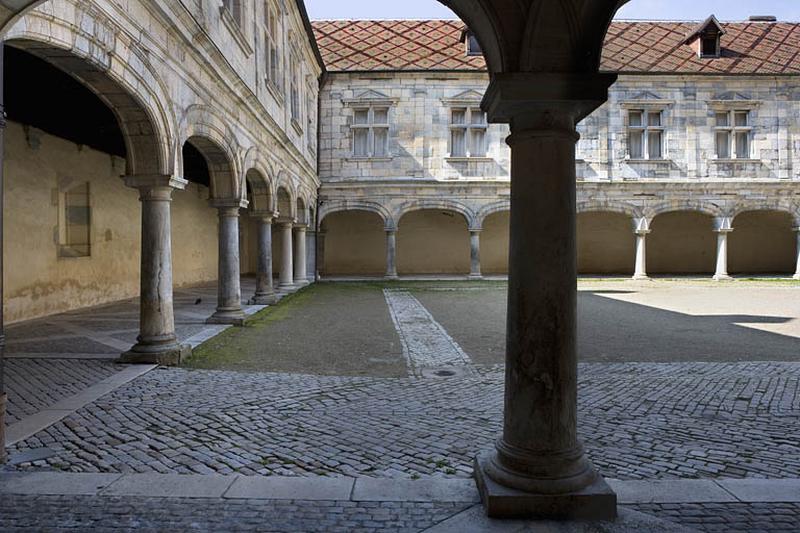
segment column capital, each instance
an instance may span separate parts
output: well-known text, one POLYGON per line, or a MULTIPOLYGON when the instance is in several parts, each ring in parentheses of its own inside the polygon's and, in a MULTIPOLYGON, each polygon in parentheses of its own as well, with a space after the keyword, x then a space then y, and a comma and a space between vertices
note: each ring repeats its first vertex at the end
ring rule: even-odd
POLYGON ((294 218, 287 217, 283 217, 279 216, 273 221, 278 225, 284 227, 288 226, 289 228, 293 227, 296 221, 294 218))
POLYGON ((616 74, 550 73, 531 73, 501 73, 495 74, 483 99, 482 106, 487 113, 490 123, 511 123, 512 131, 537 130, 559 130, 571 123, 570 130, 574 132, 575 125, 607 100, 609 87, 617 80, 616 74))
POLYGON ((480 234, 483 230, 482 228, 478 227, 472 227, 467 230, 471 233, 469 234, 480 234))
POLYGON ((293 224, 293 229, 298 230, 296 231, 306 232, 309 226, 307 225, 309 224, 293 224))
POLYGON ((126 186, 142 190, 165 188, 176 190, 184 190, 187 186, 189 182, 182 178, 174 176, 154 174, 147 174, 143 175, 129 175, 121 176, 126 186))
POLYGON ((714 227, 713 231, 717 233, 731 233, 734 229, 732 225, 732 218, 728 217, 718 217, 714 219, 714 227))
POLYGON ((257 219, 263 222, 268 224, 272 224, 273 220, 276 219, 275 213, 271 211, 261 210, 254 210, 249 213, 250 217, 257 219))
POLYGON ((397 228, 392 226, 386 226, 384 229, 385 233, 397 233, 397 228))
POLYGON ((247 208, 249 204, 248 200, 244 200, 236 198, 220 199, 212 198, 209 202, 210 206, 221 210, 224 209, 236 209, 247 208))

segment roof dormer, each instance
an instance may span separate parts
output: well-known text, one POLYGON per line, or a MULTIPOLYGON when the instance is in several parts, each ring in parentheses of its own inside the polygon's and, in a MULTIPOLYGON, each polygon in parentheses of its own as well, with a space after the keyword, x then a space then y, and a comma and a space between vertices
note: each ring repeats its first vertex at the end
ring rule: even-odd
POLYGON ((476 36, 472 30, 467 29, 462 32, 461 39, 460 39, 462 43, 465 43, 466 51, 466 56, 482 56, 483 54, 482 49, 478 40, 476 36))
POLYGON ((725 31, 714 15, 712 15, 693 29, 687 36, 685 41, 697 54, 701 58, 719 58, 721 53, 721 38, 725 31))

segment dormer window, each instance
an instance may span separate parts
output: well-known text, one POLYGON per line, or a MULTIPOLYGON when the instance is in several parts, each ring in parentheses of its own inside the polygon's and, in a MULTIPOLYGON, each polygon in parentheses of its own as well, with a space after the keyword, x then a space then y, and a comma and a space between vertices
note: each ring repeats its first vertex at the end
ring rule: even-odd
POLYGON ((482 49, 478 40, 474 33, 470 30, 466 30, 462 33, 461 42, 465 43, 466 53, 467 56, 482 56, 483 54, 482 49))
POLYGON ((725 32, 715 16, 712 15, 702 23, 694 28, 687 36, 685 43, 692 47, 700 58, 719 58, 721 54, 721 37, 725 32))

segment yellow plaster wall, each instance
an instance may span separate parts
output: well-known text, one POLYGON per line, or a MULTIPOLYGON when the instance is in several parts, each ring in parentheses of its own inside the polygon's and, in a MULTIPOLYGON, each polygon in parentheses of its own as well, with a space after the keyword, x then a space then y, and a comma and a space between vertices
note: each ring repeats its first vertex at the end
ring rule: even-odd
POLYGON ((793 222, 792 217, 786 213, 763 211, 742 213, 733 220, 734 231, 728 235, 729 273, 794 273, 796 265, 796 233, 792 230, 793 222))
POLYGON ((420 274, 468 274, 470 269, 470 241, 466 221, 460 214, 438 210, 421 210, 406 214, 400 222, 397 240, 397 265, 399 275, 420 274))
POLYGON ((652 232, 647 237, 647 268, 649 274, 713 274, 715 270, 717 234, 713 232, 713 219, 709 216, 694 212, 672 212, 656 216, 651 225, 652 232))
MULTIPOLYGON (((125 187, 120 177, 125 171, 124 160, 61 139, 32 128, 27 130, 17 123, 9 123, 6 133, 5 159, 4 250, 5 320, 10 323, 137 296, 139 291, 140 231, 141 217, 137 191, 125 187), (91 257, 61 258, 58 253, 58 190, 86 181, 90 182, 91 222, 91 257)), ((176 192, 173 206, 173 238, 174 280, 176 287, 216 279, 216 220, 201 191, 176 192)))
POLYGON ((483 230, 480 237, 481 241, 481 270, 484 275, 496 274, 499 275, 507 275, 508 271, 509 239, 510 223, 509 218, 510 212, 501 212, 488 216, 483 223, 483 230))
POLYGON ((578 273, 583 274, 633 274, 635 254, 635 239, 631 218, 624 215, 606 212, 581 213, 577 217, 577 245, 578 273))
POLYGON ((347 211, 330 214, 323 222, 325 255, 322 274, 329 276, 346 275, 369 276, 383 276, 386 271, 386 240, 383 221, 377 214, 365 211, 347 211))

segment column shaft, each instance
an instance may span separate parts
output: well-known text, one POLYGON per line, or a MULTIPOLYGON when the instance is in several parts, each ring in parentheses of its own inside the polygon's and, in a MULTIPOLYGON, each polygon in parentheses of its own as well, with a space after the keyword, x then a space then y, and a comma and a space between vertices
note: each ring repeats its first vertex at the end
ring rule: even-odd
POLYGON ((797 234, 796 256, 797 258, 795 275, 792 277, 797 280, 800 280, 800 227, 796 228, 793 229, 797 234))
POLYGON ((245 317, 241 301, 240 256, 239 247, 239 206, 218 207, 219 219, 219 246, 218 303, 217 310, 208 321, 209 323, 242 325, 245 317))
POLYGON ((293 224, 290 222, 282 222, 280 225, 282 241, 281 265, 279 283, 279 289, 286 291, 294 289, 293 268, 293 242, 292 228, 293 224))
POLYGON ((268 216, 258 217, 258 248, 256 282, 256 291, 252 301, 253 304, 262 305, 269 305, 275 303, 276 297, 274 290, 273 283, 272 244, 272 218, 268 216))
POLYGON ((306 272, 307 271, 306 256, 307 251, 306 236, 306 232, 307 228, 304 226, 299 226, 294 229, 295 242, 294 245, 294 251, 295 255, 294 262, 294 280, 297 286, 303 286, 308 284, 306 272))
POLYGON ((396 261, 396 230, 386 230, 386 271, 385 278, 391 280, 398 279, 398 275, 396 261))
POLYGON ((716 271, 713 279, 717 281, 723 281, 732 279, 728 272, 728 238, 729 230, 717 230, 717 242, 716 271))
POLYGON ((173 300, 172 260, 171 249, 171 205, 173 188, 169 186, 139 187, 141 207, 141 258, 140 281, 140 331, 136 344, 127 352, 122 355, 122 362, 137 363, 177 364, 191 353, 191 349, 178 343, 175 331, 173 300))
POLYGON ((4 140, 6 124, 4 105, 4 95, 3 91, 4 81, 4 45, 0 39, 0 464, 5 463, 7 456, 5 448, 6 402, 7 398, 5 390, 5 341, 3 307, 4 297, 3 233, 4 205, 4 182, 3 177, 5 146, 4 140))
POLYGON ((633 277, 634 280, 646 280, 650 278, 647 273, 646 248, 646 241, 648 232, 642 231, 637 231, 636 236, 636 248, 635 269, 633 277))
POLYGON ((480 230, 470 230, 470 279, 482 279, 481 269, 480 247, 480 230))

